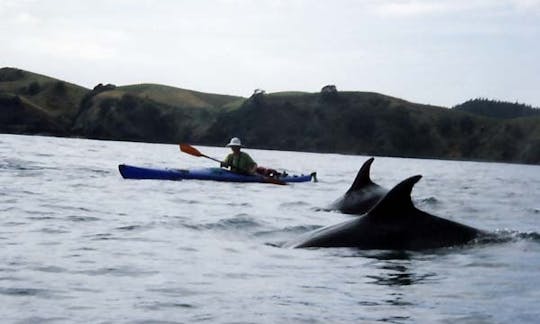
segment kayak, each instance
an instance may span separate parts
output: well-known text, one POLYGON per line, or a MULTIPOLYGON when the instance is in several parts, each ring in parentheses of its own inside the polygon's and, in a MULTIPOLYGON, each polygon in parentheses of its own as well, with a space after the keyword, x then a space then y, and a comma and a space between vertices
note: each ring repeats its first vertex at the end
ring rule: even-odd
MULTIPOLYGON (((128 179, 145 179, 168 180, 186 180, 190 179, 232 182, 250 182, 265 183, 269 182, 267 177, 256 175, 246 175, 235 173, 225 169, 219 168, 180 169, 164 168, 160 169, 156 168, 140 167, 123 164, 119 164, 119 171, 123 178, 128 179)), ((288 175, 282 176, 277 179, 287 183, 308 182, 312 180, 317 182, 316 175, 316 171, 307 175, 288 175)))

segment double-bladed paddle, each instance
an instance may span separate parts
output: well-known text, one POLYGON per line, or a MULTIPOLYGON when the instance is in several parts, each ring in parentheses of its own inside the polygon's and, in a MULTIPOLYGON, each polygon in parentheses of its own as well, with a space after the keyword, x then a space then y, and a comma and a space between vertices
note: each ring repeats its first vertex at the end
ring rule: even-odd
MULTIPOLYGON (((222 161, 206 155, 200 152, 199 150, 192 146, 188 144, 179 144, 180 150, 185 153, 198 157, 204 157, 220 163, 222 163, 222 161)), ((259 175, 260 176, 261 176, 264 182, 269 183, 281 185, 286 185, 287 183, 281 180, 270 177, 259 175)))

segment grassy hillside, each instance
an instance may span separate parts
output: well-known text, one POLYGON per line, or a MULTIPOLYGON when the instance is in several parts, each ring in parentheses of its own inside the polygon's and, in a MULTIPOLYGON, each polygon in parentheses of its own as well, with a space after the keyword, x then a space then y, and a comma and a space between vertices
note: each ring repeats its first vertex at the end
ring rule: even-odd
POLYGON ((147 84, 120 86, 99 84, 91 90, 57 79, 14 68, 1 68, 0 75, 0 132, 29 134, 38 133, 57 135, 69 135, 96 138, 166 142, 175 141, 179 138, 188 138, 193 134, 200 134, 214 121, 218 111, 235 109, 241 105, 245 99, 241 97, 206 93, 154 84, 147 84))
POLYGON ((31 114, 34 109, 40 110, 40 114, 46 114, 48 118, 54 119, 57 124, 66 129, 68 129, 77 113, 77 108, 81 99, 88 90, 82 87, 63 81, 38 74, 12 68, 0 68, 0 92, 5 95, 18 96, 27 108, 26 114, 31 114))
POLYGON ((155 84, 145 84, 121 86, 99 84, 90 90, 64 81, 12 68, 1 68, 0 73, 0 132, 31 134, 46 134, 104 139, 170 143, 187 142, 195 144, 223 145, 233 136, 239 136, 249 147, 274 149, 390 156, 540 163, 540 116, 497 118, 465 109, 450 109, 419 104, 372 92, 338 92, 334 86, 326 86, 319 93, 283 92, 267 94, 258 90, 249 98, 212 94, 155 84))
POLYGON ((216 114, 209 110, 214 107, 205 108, 201 107, 182 107, 164 104, 151 99, 120 90, 103 91, 93 96, 88 104, 84 106, 73 127, 73 132, 77 134, 92 138, 154 142, 177 142, 189 140, 194 136, 198 137, 214 122, 216 114))
POLYGON ((78 105, 81 99, 88 90, 83 87, 42 75, 12 68, 0 68, 0 131, 10 133, 35 134, 43 134, 65 136, 70 134, 70 129, 73 121, 78 112, 78 105))
POLYGON ((40 107, 29 101, 23 97, 8 93, 0 93, 0 133, 30 134, 40 134, 65 136, 69 135, 64 125, 59 124, 54 117, 40 107))
POLYGON ((242 101, 245 99, 241 97, 206 93, 155 84, 140 84, 118 87, 117 89, 139 97, 151 99, 159 103, 171 106, 194 108, 221 108, 233 102, 242 101))
POLYGON ((142 84, 117 87, 113 85, 98 85, 82 100, 79 114, 73 126, 73 133, 93 138, 156 142, 174 142, 187 141, 201 137, 214 122, 218 112, 229 110, 228 106, 244 100, 240 97, 211 94, 153 84, 142 84))

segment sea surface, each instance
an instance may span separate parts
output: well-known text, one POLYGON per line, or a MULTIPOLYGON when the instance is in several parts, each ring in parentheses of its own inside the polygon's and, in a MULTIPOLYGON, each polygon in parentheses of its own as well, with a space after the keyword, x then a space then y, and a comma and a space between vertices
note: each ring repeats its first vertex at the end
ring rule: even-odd
MULTIPOLYGON (((216 166, 214 161, 181 153, 177 145, 171 145, 0 134, 0 316, 2 323, 416 323, 539 323, 540 312, 540 166, 511 164, 375 157, 371 179, 388 189, 413 174, 424 175, 411 192, 418 209, 496 234, 499 239, 456 247, 420 252, 398 251, 363 251, 345 248, 323 249, 290 249, 281 246, 310 230, 347 220, 354 216, 318 210, 332 202, 348 189, 360 167, 369 156, 359 156, 245 149, 259 164, 294 173, 317 171, 319 182, 287 185, 226 183, 207 181, 124 180, 116 169, 119 163, 156 167, 185 168, 216 166)), ((229 152, 228 148, 195 146, 204 154, 221 159, 229 152)))

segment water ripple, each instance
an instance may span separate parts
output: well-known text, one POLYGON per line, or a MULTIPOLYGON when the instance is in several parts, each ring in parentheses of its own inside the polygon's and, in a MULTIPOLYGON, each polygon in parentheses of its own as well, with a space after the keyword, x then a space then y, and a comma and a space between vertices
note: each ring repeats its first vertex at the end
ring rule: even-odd
POLYGON ((64 268, 56 266, 44 266, 42 267, 38 267, 34 269, 37 271, 51 273, 60 273, 68 271, 64 268))
POLYGON ((23 297, 32 296, 44 298, 48 298, 52 296, 53 292, 52 291, 47 289, 29 288, 18 288, 16 287, 12 288, 8 288, 0 287, 0 294, 5 295, 14 296, 18 296, 23 297))
POLYGON ((102 219, 98 217, 88 216, 82 216, 70 215, 72 216, 68 216, 67 219, 74 222, 89 222, 98 221, 102 219))
POLYGON ((78 274, 83 274, 91 276, 98 276, 109 275, 117 277, 144 277, 154 275, 159 273, 158 271, 146 270, 141 270, 134 267, 128 266, 122 266, 118 267, 105 267, 96 269, 76 271, 72 272, 78 274))

